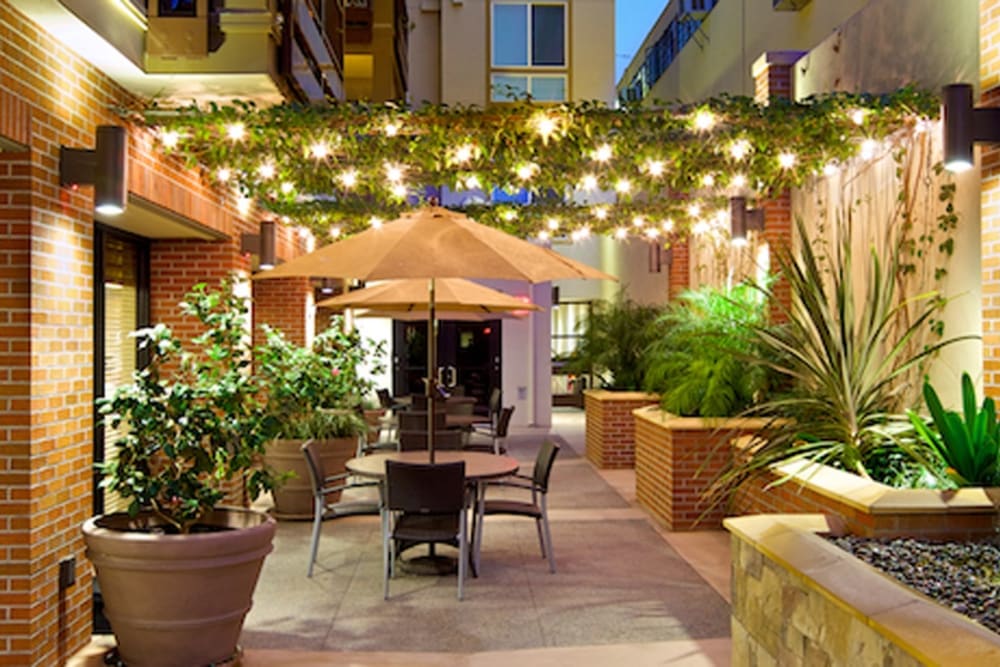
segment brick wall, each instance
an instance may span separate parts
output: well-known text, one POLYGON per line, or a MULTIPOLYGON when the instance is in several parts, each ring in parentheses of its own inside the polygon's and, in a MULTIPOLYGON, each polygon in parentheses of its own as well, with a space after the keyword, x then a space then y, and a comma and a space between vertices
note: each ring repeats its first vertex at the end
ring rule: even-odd
MULTIPOLYGON (((23 152, 0 151, 0 301, 0 422, 4 440, 0 454, 0 628, 0 664, 45 666, 61 664, 89 640, 91 628, 91 570, 84 556, 80 525, 92 512, 94 327, 93 204, 90 186, 71 191, 58 185, 59 147, 92 148, 98 124, 129 124, 111 112, 111 108, 131 101, 128 94, 11 7, 7 0, 0 0, 0 137, 25 147, 23 152), (58 591, 58 562, 75 556, 77 583, 65 591, 58 591)), ((149 131, 129 126, 129 191, 226 236, 229 241, 153 242, 152 315, 169 321, 177 300, 195 282, 250 268, 239 252, 239 233, 255 230, 256 223, 238 216, 232 195, 203 181, 200 174, 155 151, 149 131)), ((286 259, 298 252, 297 235, 282 229, 278 253, 286 259)))
POLYGON ((633 468, 635 463, 635 429, 633 411, 638 408, 659 404, 658 395, 639 392, 617 392, 602 390, 588 390, 584 392, 586 458, 598 468, 610 469, 633 468))
POLYGON ((732 457, 729 441, 742 434, 755 433, 763 424, 760 420, 738 419, 725 420, 675 417, 654 408, 635 410, 635 460, 637 501, 669 530, 718 529, 725 515, 723 506, 708 507, 706 493, 715 477, 732 457))
POLYGON ((298 345, 305 345, 307 328, 305 315, 310 305, 312 289, 308 278, 285 278, 254 281, 253 290, 255 304, 254 313, 254 336, 256 342, 263 342, 260 332, 260 325, 265 323, 280 330, 288 340, 298 345))
MULTIPOLYGON (((982 282, 982 337, 984 367, 983 382, 985 394, 995 397, 1000 396, 1000 146, 993 144, 982 144, 981 161, 981 240, 982 282)), ((1000 106, 1000 0, 981 0, 979 4, 980 12, 980 86, 982 98, 980 104, 993 107, 1000 106)))

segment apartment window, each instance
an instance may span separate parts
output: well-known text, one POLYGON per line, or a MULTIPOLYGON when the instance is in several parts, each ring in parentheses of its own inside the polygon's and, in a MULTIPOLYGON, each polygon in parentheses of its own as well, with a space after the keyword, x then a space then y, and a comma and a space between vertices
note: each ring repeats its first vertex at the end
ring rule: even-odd
POLYGON ((492 4, 491 71, 492 100, 503 101, 528 94, 538 101, 563 101, 567 99, 567 2, 510 2, 498 0, 492 4))

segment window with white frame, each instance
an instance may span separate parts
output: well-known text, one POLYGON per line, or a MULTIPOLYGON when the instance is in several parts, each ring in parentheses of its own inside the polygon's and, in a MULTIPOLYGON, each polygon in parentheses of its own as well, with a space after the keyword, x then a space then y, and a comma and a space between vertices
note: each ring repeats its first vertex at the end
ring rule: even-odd
POLYGON ((532 1, 494 0, 492 4, 491 57, 491 100, 506 101, 529 94, 536 101, 565 101, 568 97, 567 1, 532 1))

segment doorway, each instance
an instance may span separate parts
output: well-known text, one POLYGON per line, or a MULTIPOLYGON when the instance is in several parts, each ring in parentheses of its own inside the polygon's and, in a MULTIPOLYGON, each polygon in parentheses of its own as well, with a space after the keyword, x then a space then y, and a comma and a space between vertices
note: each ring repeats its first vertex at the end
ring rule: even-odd
MULTIPOLYGON (((492 389, 501 387, 501 322, 499 319, 479 322, 445 320, 438 323, 438 362, 437 377, 448 392, 476 398, 475 407, 482 411, 486 410, 492 389)), ((400 396, 425 392, 424 379, 427 375, 427 321, 395 321, 393 325, 393 394, 400 396)))

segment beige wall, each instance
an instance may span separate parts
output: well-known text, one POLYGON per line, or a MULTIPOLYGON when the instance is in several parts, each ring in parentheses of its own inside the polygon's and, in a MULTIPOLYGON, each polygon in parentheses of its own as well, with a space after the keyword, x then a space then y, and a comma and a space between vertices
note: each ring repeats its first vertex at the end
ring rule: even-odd
MULTIPOLYGON (((467 0, 459 4, 449 0, 408 0, 408 6, 412 28, 410 36, 410 96, 413 103, 426 101, 485 105, 488 100, 489 56, 489 0, 467 0)), ((569 0, 570 97, 577 100, 602 100, 610 104, 614 99, 614 0, 569 0)))
MULTIPOLYGON (((839 25, 864 6, 868 0, 813 1, 797 12, 773 11, 772 0, 724 0, 710 12, 697 34, 683 49, 678 57, 652 88, 649 97, 666 101, 697 101, 723 92, 753 96, 754 88, 750 72, 753 62, 765 51, 792 50, 808 50, 818 43, 839 25)), ((676 10, 668 9, 637 51, 636 58, 623 75, 622 82, 628 83, 642 64, 646 49, 658 39, 676 10)), ((896 0, 897 7, 903 3, 896 0)))

